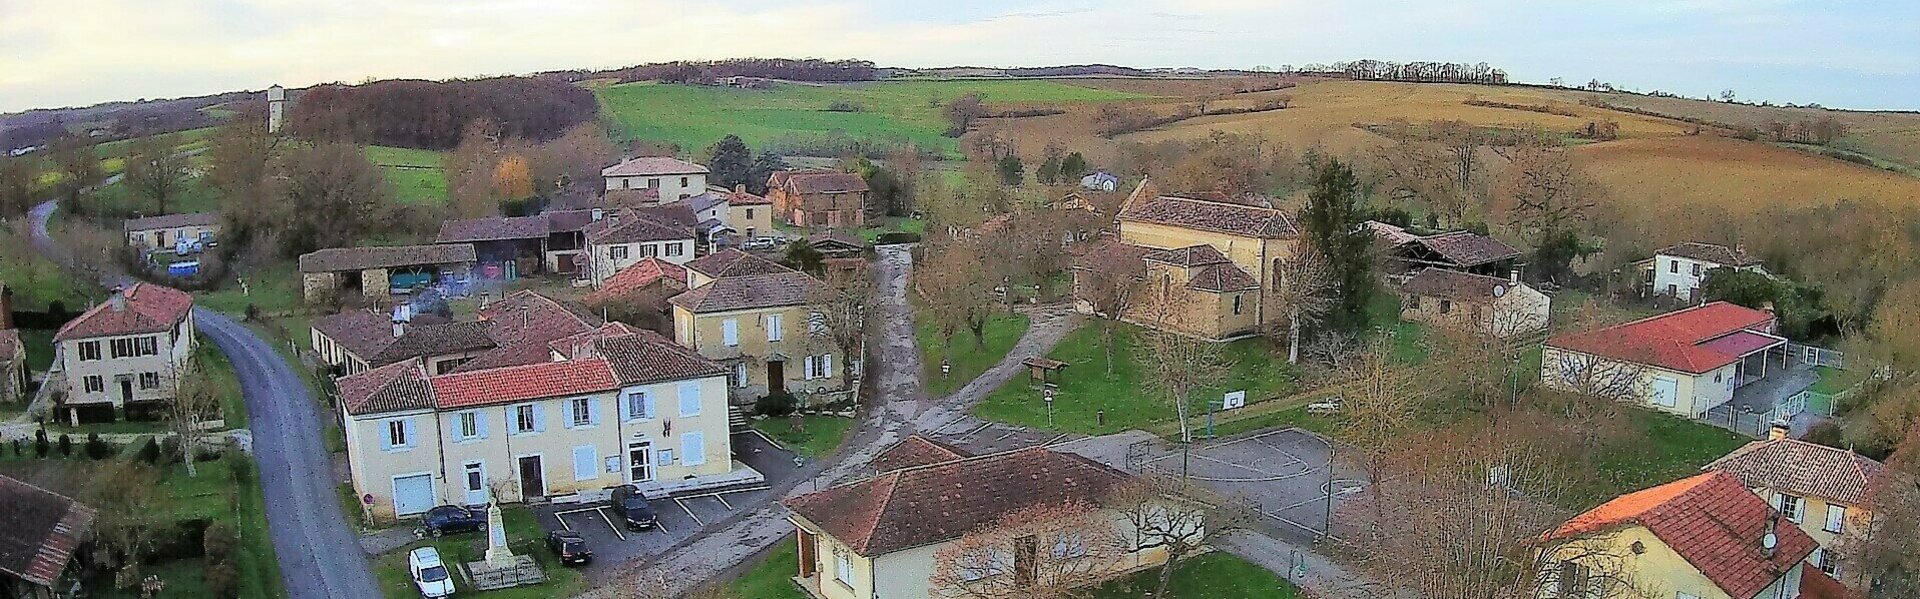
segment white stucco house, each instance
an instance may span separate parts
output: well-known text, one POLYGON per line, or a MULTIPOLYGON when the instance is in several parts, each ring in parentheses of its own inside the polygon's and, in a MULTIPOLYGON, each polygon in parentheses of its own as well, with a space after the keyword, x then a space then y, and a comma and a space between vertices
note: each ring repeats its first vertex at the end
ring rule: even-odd
POLYGON ((66 379, 66 392, 56 408, 73 424, 93 420, 112 420, 128 411, 157 410, 162 403, 174 397, 177 379, 189 366, 196 342, 191 296, 181 291, 148 283, 137 283, 115 294, 63 326, 54 336, 57 358, 66 379))
POLYGON ((1695 418, 1733 399, 1736 388, 1767 376, 1769 354, 1785 359, 1787 340, 1777 335, 1775 314, 1723 302, 1714 302, 1617 325, 1553 336, 1544 344, 1541 368, 1541 383, 1556 389, 1607 394, 1638 401, 1653 409, 1695 418))
POLYGON ((683 200, 706 191, 708 170, 705 166, 669 157, 636 157, 603 169, 602 173, 606 191, 657 189, 659 202, 669 202, 683 200))
POLYGON ((1666 296, 1684 300, 1690 304, 1702 303, 1701 288, 1712 269, 1724 267, 1767 274, 1760 260, 1748 253, 1740 246, 1730 247, 1711 243, 1685 242, 1660 250, 1651 259, 1641 262, 1642 283, 1649 294, 1666 296))

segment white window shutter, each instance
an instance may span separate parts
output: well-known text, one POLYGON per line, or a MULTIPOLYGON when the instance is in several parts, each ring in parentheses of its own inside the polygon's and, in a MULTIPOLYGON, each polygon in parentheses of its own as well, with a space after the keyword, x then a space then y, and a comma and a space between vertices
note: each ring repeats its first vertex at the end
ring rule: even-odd
POLYGON ((387 421, 382 424, 382 428, 379 433, 381 441, 381 448, 386 451, 392 451, 399 447, 393 443, 392 425, 392 421, 387 421))
POLYGON ((723 343, 728 346, 736 346, 739 344, 738 333, 738 323, 736 319, 727 319, 722 322, 722 329, 723 343))
POLYGON ((574 402, 570 399, 561 401, 561 403, 563 413, 562 420, 564 428, 574 428, 575 417, 574 402))
POLYGON ((542 405, 537 403, 532 405, 534 432, 545 432, 544 410, 542 405))
POLYGON ((815 376, 816 359, 812 356, 808 356, 804 357, 803 376, 804 380, 812 380, 815 376))
POLYGON ((821 356, 821 378, 833 378, 832 354, 828 353, 821 356))
POLYGON ((682 437, 682 450, 681 463, 686 466, 697 466, 705 463, 705 449, 703 432, 686 432, 682 437))
POLYGON ((681 382, 678 386, 678 398, 680 406, 680 417, 695 417, 701 415, 701 404, 698 382, 681 382))

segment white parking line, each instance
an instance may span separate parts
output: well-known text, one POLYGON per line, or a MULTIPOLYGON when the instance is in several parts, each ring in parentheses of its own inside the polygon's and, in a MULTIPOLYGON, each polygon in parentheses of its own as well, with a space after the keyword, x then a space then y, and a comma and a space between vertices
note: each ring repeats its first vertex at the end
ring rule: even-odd
POLYGON ((589 507, 555 512, 554 516, 567 530, 572 531, 572 527, 563 516, 588 512, 596 512, 617 536, 624 541, 626 537, 620 527, 616 525, 603 507, 589 507))
POLYGON ((992 426, 990 423, 983 423, 978 427, 964 433, 958 437, 954 438, 954 442, 964 442, 964 441, 980 431, 992 426))
POLYGON ((720 501, 726 509, 730 511, 734 509, 730 503, 726 501, 723 495, 715 494, 714 498, 720 501))
POLYGON ((680 498, 674 498, 674 500, 683 510, 691 518, 695 521, 698 526, 704 526, 704 521, 692 512, 680 498))
POLYGON ((606 512, 605 510, 596 510, 614 533, 623 541, 627 540, 627 537, 622 530, 622 526, 617 525, 606 512))

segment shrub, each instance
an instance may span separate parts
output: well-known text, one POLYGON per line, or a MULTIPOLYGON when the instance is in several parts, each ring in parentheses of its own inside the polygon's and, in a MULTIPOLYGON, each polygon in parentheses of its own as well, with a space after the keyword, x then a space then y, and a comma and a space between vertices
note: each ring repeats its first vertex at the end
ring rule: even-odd
POLYGON ((789 393, 782 391, 769 394, 755 401, 755 411, 758 415, 773 417, 782 417, 793 413, 797 406, 797 400, 789 393))
POLYGON ((23 445, 20 439, 13 439, 11 443, 14 456, 19 457, 23 455, 23 445))
POLYGON ((161 457, 165 464, 179 463, 181 459, 181 440, 175 436, 167 436, 162 440, 160 445, 161 451, 161 457))
POLYGON ((63 456, 71 456, 73 445, 71 436, 64 433, 59 436, 58 440, 59 450, 63 456))
POLYGON ((85 446, 85 453, 90 459, 97 460, 105 459, 111 455, 113 450, 109 444, 102 440, 98 433, 89 433, 85 446))
POLYGON ((45 429, 41 428, 36 431, 35 442, 35 447, 36 457, 40 458, 44 458, 48 455, 50 448, 49 438, 45 429))
POLYGON ((239 577, 236 566, 226 561, 217 561, 208 566, 203 575, 208 590, 212 599, 236 599, 239 595, 239 577))
POLYGON ((234 480, 242 485, 251 484, 253 476, 253 472, 251 463, 240 449, 236 443, 230 443, 223 452, 223 456, 234 480))
POLYGON ((150 465, 156 465, 159 460, 161 449, 157 440, 153 436, 148 436, 136 455, 138 459, 150 465))
POLYGON ((839 99, 832 102, 827 106, 826 111, 833 112, 864 112, 864 106, 859 102, 843 99, 839 99))
POLYGON ((1813 443, 1838 448, 1849 447, 1842 428, 1835 420, 1826 420, 1812 426, 1807 433, 1804 440, 1813 443))
POLYGON ((232 526, 226 523, 214 522, 203 531, 203 545, 206 556, 216 562, 224 562, 230 559, 238 542, 237 536, 232 526))

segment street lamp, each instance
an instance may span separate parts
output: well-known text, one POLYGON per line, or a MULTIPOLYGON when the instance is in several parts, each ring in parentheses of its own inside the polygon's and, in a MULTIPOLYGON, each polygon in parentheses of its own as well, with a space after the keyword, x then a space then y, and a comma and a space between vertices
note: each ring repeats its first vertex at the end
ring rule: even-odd
POLYGON ((1053 383, 1046 383, 1043 389, 1043 398, 1047 411, 1049 428, 1053 427, 1054 423, 1053 410, 1053 405, 1056 393, 1057 386, 1053 383))

